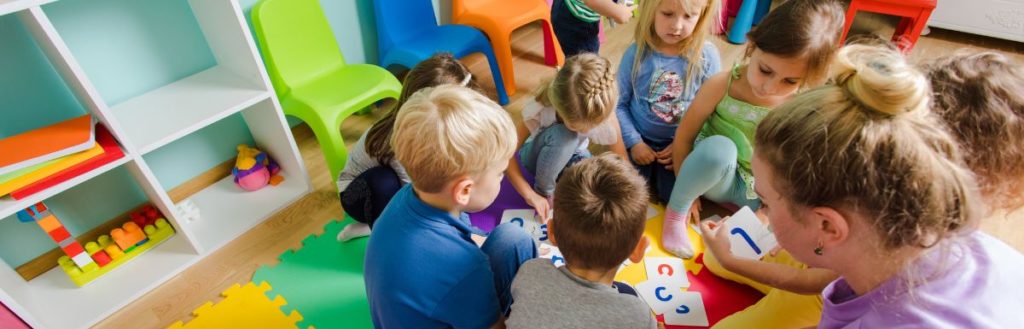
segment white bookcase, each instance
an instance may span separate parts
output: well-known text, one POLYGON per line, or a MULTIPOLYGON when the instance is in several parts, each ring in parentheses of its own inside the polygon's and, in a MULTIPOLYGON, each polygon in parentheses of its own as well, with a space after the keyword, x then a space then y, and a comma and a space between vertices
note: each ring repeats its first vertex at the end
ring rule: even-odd
MULTIPOLYGON (((150 202, 166 215, 178 233, 171 239, 84 287, 76 287, 58 267, 28 282, 21 278, 10 265, 0 261, 0 300, 34 328, 77 328, 88 327, 111 314, 216 250, 309 192, 311 185, 296 145, 264 69, 237 0, 161 0, 187 3, 216 62, 215 66, 114 104, 104 99, 48 15, 46 5, 55 0, 0 0, 0 16, 16 15, 82 106, 109 129, 122 146, 126 157, 22 200, 0 197, 0 220, 32 204, 47 199, 124 165, 150 202), (201 211, 201 219, 188 223, 167 194, 171 186, 162 186, 147 158, 151 153, 229 117, 243 119, 257 145, 271 154, 281 167, 285 182, 253 192, 242 191, 227 177, 189 197, 201 211)), ((5 109, 2 111, 32 111, 28 109, 5 109)))

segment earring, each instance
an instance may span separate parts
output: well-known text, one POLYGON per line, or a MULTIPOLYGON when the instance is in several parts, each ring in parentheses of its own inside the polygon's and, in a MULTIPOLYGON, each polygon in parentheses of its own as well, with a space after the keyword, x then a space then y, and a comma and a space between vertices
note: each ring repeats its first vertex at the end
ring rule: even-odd
POLYGON ((819 242, 817 247, 814 249, 814 253, 819 256, 823 255, 823 246, 821 242, 819 242))

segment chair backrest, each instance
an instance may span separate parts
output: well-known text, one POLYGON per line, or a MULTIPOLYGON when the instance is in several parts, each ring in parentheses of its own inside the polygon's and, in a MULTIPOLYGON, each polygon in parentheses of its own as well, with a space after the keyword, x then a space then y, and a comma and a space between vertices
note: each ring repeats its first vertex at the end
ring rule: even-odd
POLYGON ((291 89, 318 76, 323 72, 345 65, 344 58, 318 0, 262 0, 253 9, 251 14, 256 36, 272 82, 279 96, 289 93, 291 89))
POLYGON ((374 0, 373 2, 378 38, 378 48, 380 56, 397 44, 406 40, 411 36, 426 29, 436 28, 438 24, 431 0, 374 0))

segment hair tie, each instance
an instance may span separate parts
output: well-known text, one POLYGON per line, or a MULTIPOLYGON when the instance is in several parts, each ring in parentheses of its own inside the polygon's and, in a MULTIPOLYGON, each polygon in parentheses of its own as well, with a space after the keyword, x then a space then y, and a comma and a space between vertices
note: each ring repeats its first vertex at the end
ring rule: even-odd
POLYGON ((467 74, 463 80, 460 85, 463 86, 467 86, 470 81, 472 77, 472 74, 467 72, 467 74))

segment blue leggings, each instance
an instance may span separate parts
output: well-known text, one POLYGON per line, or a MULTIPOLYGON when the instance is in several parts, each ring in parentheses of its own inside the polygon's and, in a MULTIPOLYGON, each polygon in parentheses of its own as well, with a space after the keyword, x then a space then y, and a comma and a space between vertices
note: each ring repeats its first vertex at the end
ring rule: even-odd
POLYGON ((507 314, 513 301, 511 293, 511 284, 518 270, 522 264, 529 260, 537 257, 537 249, 533 238, 517 225, 512 223, 506 223, 497 226, 489 234, 481 249, 488 257, 494 277, 498 297, 503 314, 507 314))
POLYGON ((687 214, 693 202, 702 196, 709 200, 716 202, 730 202, 740 206, 748 206, 754 210, 760 207, 760 199, 747 199, 746 194, 747 188, 737 169, 738 168, 736 144, 726 137, 717 135, 705 139, 697 143, 692 151, 684 160, 674 184, 668 204, 670 208, 682 214, 687 214))

